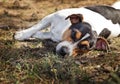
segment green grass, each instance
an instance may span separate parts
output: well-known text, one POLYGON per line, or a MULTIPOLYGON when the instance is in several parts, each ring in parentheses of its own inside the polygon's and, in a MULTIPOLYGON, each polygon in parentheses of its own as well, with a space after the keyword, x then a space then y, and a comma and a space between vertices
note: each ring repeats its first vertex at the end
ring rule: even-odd
MULTIPOLYGON (((97 82, 101 84, 104 83, 108 83, 108 84, 113 82, 115 84, 119 84, 119 76, 116 75, 116 72, 119 72, 120 68, 119 67, 119 63, 116 63, 115 61, 119 56, 120 55, 112 52, 110 53, 105 53, 101 52, 93 51, 80 57, 76 58, 71 57, 61 58, 53 53, 52 51, 47 52, 43 51, 47 54, 42 53, 45 55, 41 56, 41 54, 34 54, 37 53, 39 52, 37 51, 44 52, 40 50, 43 48, 38 48, 36 49, 37 44, 39 44, 39 41, 35 42, 36 43, 28 42, 26 43, 31 44, 26 47, 15 48, 16 44, 16 43, 20 43, 18 41, 14 41, 14 40, 9 41, 7 40, 9 42, 3 42, 4 44, 4 48, 2 49, 0 49, 1 50, 0 63, 0 82, 3 83, 12 83, 19 84, 23 83, 28 84, 35 84, 39 83, 43 84, 47 84, 51 83, 56 84, 79 84, 79 82, 82 82, 82 84, 90 83, 89 84, 97 83, 97 82), (103 67, 106 63, 107 66, 117 67, 117 69, 113 71, 107 72, 103 72, 105 71, 103 67), (76 61, 79 62, 78 59, 85 58, 91 60, 85 63, 76 63, 76 61), (104 75, 109 75, 103 80, 105 81, 100 81, 94 78, 101 76, 104 77, 104 75), (93 54, 93 56, 97 54, 103 53, 102 54, 103 56, 92 58, 86 57, 87 55, 92 57, 93 54), (97 76, 90 76, 95 73, 90 73, 95 70, 100 74, 97 76), (96 65, 101 65, 101 67, 96 70, 96 67, 93 67, 96 65), (91 69, 92 66, 94 70, 91 69), (113 73, 114 71, 114 74, 110 74, 113 73)), ((43 46, 43 43, 40 44, 43 46)))
POLYGON ((17 30, 11 29, 7 30, 1 30, 0 44, 0 83, 5 84, 12 84, 10 83, 20 84, 24 83, 25 84, 51 84, 51 83, 56 84, 80 84, 78 83, 87 84, 97 84, 95 83, 102 84, 119 84, 120 78, 119 76, 120 72, 120 56, 119 49, 120 51, 119 44, 120 46, 119 41, 118 43, 119 38, 111 39, 112 43, 111 46, 112 48, 110 52, 106 53, 107 52, 97 51, 91 51, 88 53, 81 56, 79 56, 75 58, 71 57, 61 58, 57 55, 54 52, 55 47, 57 44, 49 40, 41 40, 25 41, 21 42, 19 41, 15 41, 12 37, 14 33, 17 30))
MULTIPOLYGON (((75 63, 74 59, 70 57, 71 58, 64 59, 60 58, 57 56, 53 54, 48 54, 48 56, 44 57, 40 58, 42 59, 33 58, 29 55, 26 54, 24 58, 19 57, 9 58, 8 59, 4 58, 4 61, 1 59, 0 67, 2 67, 2 69, 0 69, 1 73, 1 77, 0 80, 1 82, 10 83, 8 82, 17 83, 25 83, 29 84, 30 83, 32 84, 38 81, 39 82, 48 83, 52 81, 56 82, 57 83, 62 82, 60 83, 65 82, 63 83, 75 82, 76 78, 79 78, 80 74, 81 74, 82 76, 83 72, 81 73, 81 71, 79 67, 79 65, 75 64, 75 63)), ((14 56, 13 54, 12 56, 14 56)))

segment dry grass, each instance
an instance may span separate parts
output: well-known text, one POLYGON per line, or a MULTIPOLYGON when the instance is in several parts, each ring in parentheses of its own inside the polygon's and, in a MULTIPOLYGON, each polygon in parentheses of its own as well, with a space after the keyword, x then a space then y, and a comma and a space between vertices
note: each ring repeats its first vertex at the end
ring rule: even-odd
POLYGON ((21 29, 27 28, 38 22, 40 19, 49 14, 56 11, 64 8, 79 7, 87 5, 100 4, 107 4, 109 5, 116 1, 114 0, 77 0, 73 1, 69 0, 59 0, 61 1, 55 0, 23 0, 16 0, 16 2, 13 1, 15 0, 2 0, 4 1, 0 1, 0 7, 1 5, 0 12, 0 64, 0 83, 3 84, 56 84, 89 84, 120 84, 120 42, 120 38, 118 38, 110 39, 111 43, 110 45, 111 49, 111 51, 107 53, 99 51, 92 51, 88 53, 81 56, 76 57, 78 58, 67 57, 64 59, 60 58, 54 53, 55 47, 57 43, 55 43, 49 40, 43 40, 45 41, 39 40, 25 41, 23 42, 15 41, 12 37, 14 33, 15 32, 21 29))

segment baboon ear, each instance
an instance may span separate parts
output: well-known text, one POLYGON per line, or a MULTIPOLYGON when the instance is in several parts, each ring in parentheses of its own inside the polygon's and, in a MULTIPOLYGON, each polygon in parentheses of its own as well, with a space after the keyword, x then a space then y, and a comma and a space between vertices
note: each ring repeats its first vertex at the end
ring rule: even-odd
POLYGON ((74 17, 78 17, 81 23, 83 20, 83 15, 81 14, 73 14, 68 16, 64 19, 67 20, 69 18, 74 17))
POLYGON ((108 51, 110 49, 109 46, 109 45, 106 39, 102 37, 98 37, 96 42, 95 49, 97 50, 108 51))

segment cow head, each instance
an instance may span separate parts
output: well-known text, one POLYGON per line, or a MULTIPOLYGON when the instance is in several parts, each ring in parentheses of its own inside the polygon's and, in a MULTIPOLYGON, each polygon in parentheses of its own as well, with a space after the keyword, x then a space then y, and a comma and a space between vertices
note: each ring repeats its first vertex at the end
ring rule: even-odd
POLYGON ((104 38, 100 37, 98 37, 97 33, 94 31, 92 29, 90 24, 86 22, 83 22, 83 16, 80 14, 73 14, 69 16, 65 19, 69 19, 69 17, 72 24, 64 33, 62 39, 62 41, 57 45, 56 50, 57 54, 58 54, 63 57, 67 55, 77 56, 78 54, 82 54, 86 53, 91 50, 93 49, 100 50, 108 50, 109 47, 107 42, 104 38))

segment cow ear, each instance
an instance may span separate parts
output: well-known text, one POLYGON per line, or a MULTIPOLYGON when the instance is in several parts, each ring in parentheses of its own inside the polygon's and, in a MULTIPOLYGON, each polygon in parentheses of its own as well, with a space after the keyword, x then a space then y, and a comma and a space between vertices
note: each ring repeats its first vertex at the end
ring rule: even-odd
POLYGON ((102 37, 98 37, 96 42, 95 49, 97 50, 108 51, 110 49, 109 46, 109 45, 106 39, 102 37))

